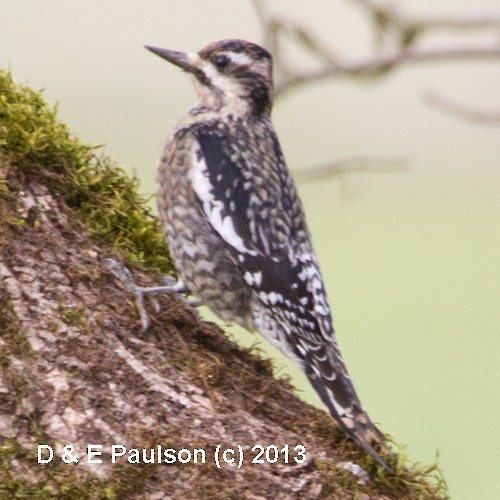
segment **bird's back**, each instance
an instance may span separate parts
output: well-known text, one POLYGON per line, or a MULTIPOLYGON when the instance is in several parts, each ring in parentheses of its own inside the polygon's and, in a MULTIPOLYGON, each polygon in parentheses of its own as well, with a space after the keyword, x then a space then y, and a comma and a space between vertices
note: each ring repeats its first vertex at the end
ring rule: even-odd
MULTIPOLYGON (((226 284, 234 291, 235 274, 243 278, 239 257, 261 255, 273 261, 287 261, 295 259, 298 254, 310 251, 310 242, 300 201, 285 164, 279 144, 269 119, 253 119, 248 121, 230 115, 222 119, 210 113, 194 113, 182 120, 166 144, 157 173, 157 199, 159 212, 172 254, 180 273, 191 290, 210 305, 208 284, 199 277, 203 270, 219 273, 210 289, 216 289, 226 284)), ((228 308, 234 303, 234 297, 228 297, 228 308)), ((213 309, 225 317, 219 306, 213 309)), ((235 301, 241 314, 241 301, 235 301)), ((247 303, 248 314, 252 313, 247 303)))

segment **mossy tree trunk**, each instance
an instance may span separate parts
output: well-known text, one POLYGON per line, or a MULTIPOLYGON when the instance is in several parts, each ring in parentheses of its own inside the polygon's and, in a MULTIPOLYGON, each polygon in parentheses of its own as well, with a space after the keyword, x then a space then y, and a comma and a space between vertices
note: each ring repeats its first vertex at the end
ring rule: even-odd
MULTIPOLYGON (((72 488, 113 485, 113 490, 136 494, 166 492, 185 497, 202 497, 219 492, 248 493, 265 498, 269 493, 278 498, 313 497, 322 492, 321 475, 316 466, 314 457, 339 457, 323 445, 330 440, 314 436, 314 426, 320 425, 322 415, 298 401, 284 385, 272 379, 270 364, 242 351, 228 341, 215 325, 201 322, 195 312, 169 297, 161 301, 162 312, 154 317, 152 328, 142 337, 132 297, 100 263, 112 250, 100 247, 86 235, 84 226, 46 187, 31 178, 21 185, 18 179, 9 178, 9 200, 3 201, 0 245, 1 355, 2 365, 0 434, 15 451, 7 464, 13 492, 21 480, 46 483, 54 493, 66 485, 72 488), (279 447, 304 445, 307 456, 304 464, 252 464, 247 462, 239 469, 227 465, 218 470, 213 455, 217 444, 234 449, 239 443, 248 457, 258 454, 249 450, 257 443, 279 447), (127 456, 112 465, 110 458, 112 444, 138 448, 205 449, 206 464, 184 464, 128 465, 127 456), (51 465, 37 464, 37 444, 49 444, 57 454, 51 465), (86 453, 88 444, 103 444, 102 464, 88 464, 86 453), (66 444, 73 445, 79 464, 64 464, 58 457, 66 444), (300 423, 304 417, 312 428, 302 433, 300 423)), ((330 446, 337 436, 331 424, 330 446)))
POLYGON ((154 220, 135 190, 136 184, 105 160, 96 160, 88 147, 73 139, 36 92, 13 84, 9 75, 0 72, 0 497, 135 498, 415 498, 442 498, 442 486, 429 483, 420 470, 400 468, 396 477, 384 476, 372 461, 338 430, 332 420, 323 412, 300 402, 286 382, 273 379, 271 363, 234 345, 217 326, 200 320, 196 312, 171 297, 160 297, 161 312, 150 308, 152 323, 146 335, 142 335, 132 296, 102 264, 103 259, 112 256, 132 265, 137 282, 153 284, 152 274, 169 269, 168 254, 154 220), (134 452, 111 462, 112 445, 122 445, 127 449, 205 450, 205 463, 181 463, 189 456, 186 450, 175 463, 128 463, 134 452), (220 444, 222 449, 242 447, 244 459, 241 469, 229 464, 216 467, 215 451, 220 444), (366 485, 359 484, 357 477, 334 464, 347 460, 358 463, 373 477, 366 485), (258 445, 289 449, 288 464, 282 451, 278 463, 273 463, 275 448, 260 457, 265 463, 251 463, 258 445), (37 463, 37 445, 50 445, 55 453, 49 464, 37 463), (102 445, 100 463, 89 463, 87 446, 102 445), (60 459, 66 445, 71 445, 79 463, 65 463, 60 459), (302 455, 296 444, 304 447, 306 460, 302 455))

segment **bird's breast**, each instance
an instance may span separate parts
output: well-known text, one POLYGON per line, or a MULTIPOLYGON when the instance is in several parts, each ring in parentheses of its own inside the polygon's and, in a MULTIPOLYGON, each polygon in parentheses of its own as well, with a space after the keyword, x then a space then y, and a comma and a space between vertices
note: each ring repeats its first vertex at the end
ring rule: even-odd
POLYGON ((163 230, 166 236, 170 252, 178 273, 190 290, 223 319, 235 321, 248 329, 253 329, 250 307, 250 293, 224 242, 213 228, 204 213, 202 203, 193 187, 198 169, 196 141, 179 141, 174 139, 167 142, 157 173, 157 200, 158 210, 163 230))

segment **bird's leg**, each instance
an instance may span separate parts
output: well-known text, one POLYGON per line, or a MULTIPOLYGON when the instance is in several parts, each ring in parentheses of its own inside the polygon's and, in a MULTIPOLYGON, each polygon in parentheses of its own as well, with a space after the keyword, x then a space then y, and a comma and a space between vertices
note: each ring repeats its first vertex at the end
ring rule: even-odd
MULTIPOLYGON (((103 262, 124 285, 128 288, 130 292, 134 294, 136 300, 136 304, 140 314, 143 333, 149 328, 149 319, 144 304, 144 295, 169 294, 174 294, 174 296, 192 307, 198 307, 203 303, 198 299, 187 299, 181 296, 181 294, 190 294, 189 290, 181 279, 176 280, 172 277, 167 275, 163 277, 164 285, 149 287, 143 287, 136 284, 130 271, 120 263, 113 259, 105 259, 103 262)), ((159 305, 157 301, 154 301, 156 310, 159 311, 159 305)))
POLYGON ((155 294, 160 293, 175 293, 177 298, 186 304, 192 307, 198 307, 203 305, 203 300, 196 298, 188 299, 181 295, 189 295, 192 293, 189 289, 185 284, 182 279, 176 279, 168 275, 163 276, 164 285, 155 287, 146 287, 142 288, 142 292, 145 293, 155 294))

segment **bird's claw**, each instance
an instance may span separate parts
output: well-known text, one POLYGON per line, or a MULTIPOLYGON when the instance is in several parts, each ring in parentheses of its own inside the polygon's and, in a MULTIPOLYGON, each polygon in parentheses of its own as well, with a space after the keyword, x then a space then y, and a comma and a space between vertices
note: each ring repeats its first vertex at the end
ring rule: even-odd
MULTIPOLYGON (((136 306, 139 312, 141 321, 141 329, 142 333, 145 333, 149 327, 149 320, 144 303, 144 289, 136 284, 132 275, 129 269, 113 259, 109 258, 103 260, 103 264, 108 267, 115 276, 127 287, 130 292, 134 294, 136 302, 136 306)), ((159 311, 159 304, 155 299, 155 310, 159 311)))
POLYGON ((156 312, 160 311, 160 303, 152 297, 152 295, 165 293, 174 294, 175 297, 191 307, 199 307, 203 302, 197 298, 189 299, 184 298, 181 294, 190 294, 189 290, 181 279, 176 280, 174 277, 166 275, 163 278, 164 285, 153 287, 141 287, 136 284, 130 271, 124 266, 112 258, 103 259, 103 264, 108 267, 115 276, 134 294, 136 301, 136 305, 140 315, 142 328, 142 333, 145 333, 149 327, 149 318, 144 305, 144 296, 149 295, 156 312))

